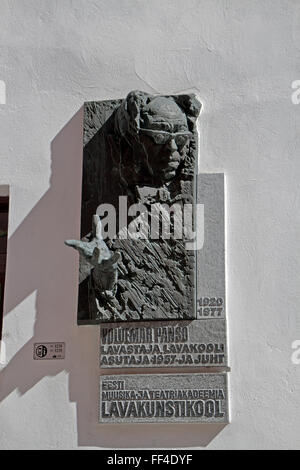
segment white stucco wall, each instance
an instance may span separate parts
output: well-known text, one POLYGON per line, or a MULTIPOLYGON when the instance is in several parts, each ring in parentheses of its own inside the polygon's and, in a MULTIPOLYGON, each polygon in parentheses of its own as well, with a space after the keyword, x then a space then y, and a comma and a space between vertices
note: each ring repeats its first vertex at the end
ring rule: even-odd
POLYGON ((10 185, 10 211, 4 327, 6 362, 0 369, 0 449, 64 449, 92 447, 109 448, 206 447, 212 449, 298 448, 300 441, 300 366, 291 362, 291 343, 300 337, 300 183, 300 105, 293 104, 291 83, 300 78, 300 4, 297 0, 22 0, 2 0, 0 6, 0 79, 6 83, 6 104, 0 104, 0 185, 10 185), (231 423, 218 433, 212 425, 173 425, 101 426, 97 423, 98 355, 98 327, 76 327, 77 255, 63 245, 63 239, 79 236, 81 184, 81 107, 84 101, 124 97, 132 88, 157 93, 196 92, 204 105, 200 120, 200 171, 225 171, 227 179, 227 294, 230 352, 231 423), (41 341, 65 341, 67 358, 62 361, 33 361, 33 343, 41 341))

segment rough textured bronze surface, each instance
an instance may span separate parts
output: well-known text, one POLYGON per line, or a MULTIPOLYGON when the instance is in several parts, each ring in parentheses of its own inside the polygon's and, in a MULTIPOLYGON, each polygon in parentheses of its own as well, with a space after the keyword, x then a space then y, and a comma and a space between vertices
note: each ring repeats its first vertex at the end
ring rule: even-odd
POLYGON ((78 324, 89 324, 105 322, 191 319, 196 318, 196 295, 195 291, 196 259, 194 250, 187 250, 185 240, 174 237, 175 216, 171 215, 170 239, 156 238, 149 232, 144 240, 123 239, 121 235, 131 223, 137 223, 147 212, 150 223, 161 216, 154 211, 158 204, 165 204, 170 208, 174 203, 184 211, 184 206, 195 202, 195 177, 197 162, 197 147, 196 122, 200 109, 200 104, 193 95, 165 96, 152 96, 142 92, 131 92, 125 100, 116 100, 84 103, 84 139, 81 226, 81 244, 73 240, 66 242, 80 252, 80 276, 78 310, 78 324), (102 204, 112 204, 116 211, 116 233, 110 233, 110 240, 105 241, 108 256, 101 257, 100 241, 95 239, 95 220, 92 231, 92 220, 102 204), (144 208, 138 217, 129 214, 125 223, 124 215, 133 204, 142 204, 144 208), (120 208, 120 196, 127 197, 125 205, 120 208))

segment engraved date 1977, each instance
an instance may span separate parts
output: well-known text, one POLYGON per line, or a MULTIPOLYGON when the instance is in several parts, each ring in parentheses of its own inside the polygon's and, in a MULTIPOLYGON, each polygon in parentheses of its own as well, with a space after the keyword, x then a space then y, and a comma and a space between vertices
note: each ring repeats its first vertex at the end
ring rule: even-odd
POLYGON ((219 317, 222 315, 224 306, 224 299, 220 297, 200 297, 197 301, 197 317, 219 317))

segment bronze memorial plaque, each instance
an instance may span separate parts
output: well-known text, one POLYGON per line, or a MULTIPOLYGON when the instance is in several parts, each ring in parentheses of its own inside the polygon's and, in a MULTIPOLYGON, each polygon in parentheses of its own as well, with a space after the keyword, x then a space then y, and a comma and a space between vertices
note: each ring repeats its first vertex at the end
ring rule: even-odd
POLYGON ((197 307, 196 290, 196 241, 195 218, 197 159, 197 141, 196 122, 200 109, 200 104, 193 95, 155 96, 139 91, 133 91, 123 100, 115 100, 85 103, 81 225, 81 240, 67 240, 66 244, 78 250, 80 255, 78 310, 78 324, 92 324, 112 322, 195 319, 197 307))
POLYGON ((83 165, 80 239, 66 240, 65 244, 79 251, 79 287, 77 321, 78 325, 100 325, 100 368, 115 374, 100 377, 99 423, 178 422, 228 423, 228 399, 227 380, 228 360, 226 334, 224 173, 198 173, 198 139, 196 122, 202 106, 193 94, 159 96, 133 90, 123 99, 85 103, 83 129, 83 165), (115 375, 124 369, 148 370, 148 374, 115 375), (161 373, 166 369, 190 370, 190 373, 161 373), (149 374, 156 367, 158 374, 149 374))

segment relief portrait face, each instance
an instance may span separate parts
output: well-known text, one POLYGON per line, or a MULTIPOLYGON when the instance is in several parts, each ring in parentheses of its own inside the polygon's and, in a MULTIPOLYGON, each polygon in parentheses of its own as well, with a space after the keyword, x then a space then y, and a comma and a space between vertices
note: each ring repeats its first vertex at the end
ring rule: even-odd
POLYGON ((149 166, 155 178, 159 181, 169 181, 174 177, 179 166, 185 157, 191 134, 188 129, 187 120, 184 113, 172 98, 160 97, 155 97, 147 106, 143 111, 139 130, 139 138, 147 156, 149 166))

